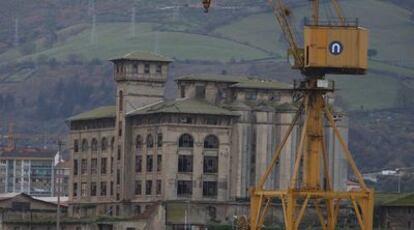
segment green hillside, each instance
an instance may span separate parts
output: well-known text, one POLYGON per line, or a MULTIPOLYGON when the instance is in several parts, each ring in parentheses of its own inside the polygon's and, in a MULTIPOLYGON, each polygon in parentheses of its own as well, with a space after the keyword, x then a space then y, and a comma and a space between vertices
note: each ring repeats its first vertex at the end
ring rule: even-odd
MULTIPOLYGON (((337 86, 340 90, 338 94, 342 96, 349 110, 368 109, 381 109, 394 107, 398 99, 398 91, 402 83, 398 77, 404 77, 409 78, 414 77, 414 47, 412 43, 414 35, 414 23, 410 20, 411 12, 388 2, 375 0, 350 0, 341 2, 348 18, 359 18, 360 24, 370 29, 370 49, 374 49, 378 52, 376 56, 372 56, 368 67, 372 70, 367 76, 347 76, 331 77, 337 81, 337 86)), ((263 13, 250 16, 215 29, 213 33, 225 37, 251 44, 282 56, 286 56, 286 47, 275 18, 271 13, 263 13)), ((293 13, 296 17, 297 30, 300 37, 300 26, 304 17, 309 17, 310 12, 309 8, 304 6, 293 9, 293 13)), ((333 14, 325 3, 321 8, 325 18, 333 14)))
MULTIPOLYGON (((218 18, 214 11, 207 15, 202 14, 196 9, 192 10, 187 9, 178 22, 154 23, 136 23, 134 36, 131 32, 131 24, 126 22, 98 22, 93 37, 91 26, 84 24, 76 24, 57 31, 57 42, 50 46, 44 45, 45 41, 40 39, 31 42, 37 47, 29 52, 22 52, 22 47, 9 49, 0 54, 0 62, 7 62, 31 60, 38 61, 40 57, 55 58, 59 61, 64 62, 74 56, 85 60, 98 59, 107 59, 135 50, 154 51, 179 60, 199 60, 228 62, 234 60, 254 60, 272 57, 286 57, 286 44, 274 16, 270 13, 258 13, 247 16, 237 17, 237 11, 232 11, 233 19, 222 23, 212 20, 218 18), (207 26, 212 29, 209 33, 200 34, 201 28, 207 26), (200 23, 205 19, 206 23, 200 23)), ((389 2, 377 0, 349 0, 341 2, 348 18, 360 18, 360 24, 370 29, 370 49, 377 50, 377 55, 371 57, 369 65, 371 70, 367 76, 348 77, 350 76, 333 77, 337 82, 337 87, 348 110, 394 108, 398 102, 400 95, 398 91, 403 85, 409 88, 414 88, 414 47, 411 43, 414 33, 414 24, 411 20, 412 12, 389 2)), ((308 5, 293 8, 293 13, 296 17, 297 30, 299 35, 301 30, 300 26, 304 17, 309 16, 310 12, 308 5)), ((31 76, 31 69, 4 75, 5 82, 16 82, 23 81, 31 76)), ((328 17, 333 16, 333 11, 328 9, 327 2, 321 6, 322 17, 328 17)))
MULTIPOLYGON (((152 30, 154 24, 142 23, 136 24, 135 29, 136 31, 135 36, 132 36, 130 23, 99 23, 95 29, 95 35, 91 37, 91 30, 89 27, 75 35, 67 37, 50 48, 47 49, 41 48, 41 41, 37 41, 38 47, 38 51, 30 55, 23 56, 15 49, 8 51, 0 56, 0 61, 13 59, 24 60, 30 58, 35 59, 40 55, 45 55, 49 57, 53 57, 59 60, 65 60, 71 54, 76 54, 88 59, 98 58, 101 59, 106 59, 136 50, 155 51, 171 57, 175 57, 180 60, 185 60, 190 59, 194 60, 229 61, 232 59, 241 60, 247 60, 265 58, 269 56, 269 54, 259 49, 233 41, 226 39, 222 39, 203 35, 180 32, 163 32, 152 30)), ((68 28, 58 34, 62 34, 71 28, 68 28)))
MULTIPOLYGON (((378 55, 373 58, 392 63, 397 62, 402 65, 414 68, 414 60, 413 56, 414 48, 411 43, 414 36, 414 23, 410 20, 411 12, 395 5, 394 4, 376 0, 350 0, 341 2, 347 17, 352 18, 358 18, 361 25, 370 29, 370 49, 377 49, 378 55)), ((285 48, 281 39, 280 30, 274 17, 271 13, 264 13, 250 16, 215 29, 214 33, 240 41, 249 43, 262 48, 279 54, 285 56, 285 48)), ((300 35, 302 22, 304 17, 309 17, 310 11, 308 6, 293 8, 293 14, 296 20, 298 35, 300 35)), ((326 3, 320 8, 324 17, 330 17, 333 12, 329 11, 326 3)))
POLYGON ((337 89, 337 93, 341 96, 344 101, 348 111, 351 110, 362 110, 383 109, 392 108, 397 104, 398 98, 398 91, 401 83, 398 80, 385 76, 373 74, 368 74, 363 76, 337 76, 329 78, 335 81, 335 85, 337 89))

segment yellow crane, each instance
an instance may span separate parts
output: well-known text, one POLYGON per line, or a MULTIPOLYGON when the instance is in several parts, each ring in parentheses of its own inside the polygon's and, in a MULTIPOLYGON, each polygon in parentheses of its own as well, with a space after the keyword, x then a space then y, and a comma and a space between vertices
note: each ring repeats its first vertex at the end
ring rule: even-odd
MULTIPOLYGON (((312 205, 317 214, 322 230, 332 230, 336 228, 339 210, 345 200, 352 205, 358 223, 361 230, 372 230, 373 226, 374 191, 367 187, 356 165, 345 141, 337 127, 333 114, 326 101, 326 94, 335 90, 331 83, 325 78, 325 74, 364 74, 368 67, 368 31, 358 25, 357 21, 346 21, 340 5, 336 0, 331 0, 338 17, 337 21, 324 23, 320 22, 319 5, 319 0, 312 0, 312 20, 305 23, 304 32, 304 47, 299 46, 292 26, 289 20, 291 12, 282 0, 268 0, 273 9, 274 14, 284 34, 289 45, 288 56, 292 68, 300 70, 305 79, 295 86, 295 90, 301 95, 301 104, 288 130, 277 147, 269 165, 250 194, 250 209, 249 228, 253 230, 261 229, 268 211, 274 200, 280 200, 283 211, 283 217, 286 230, 294 230, 299 229, 307 208, 312 205), (347 192, 333 190, 332 179, 329 170, 328 154, 326 148, 324 129, 325 122, 330 125, 339 141, 350 167, 360 186, 360 190, 347 192), (283 190, 277 190, 273 188, 265 188, 266 181, 274 168, 287 141, 295 126, 301 126, 301 132, 296 154, 293 172, 288 188, 283 190)), ((212 0, 203 0, 202 4, 207 13, 212 0)))

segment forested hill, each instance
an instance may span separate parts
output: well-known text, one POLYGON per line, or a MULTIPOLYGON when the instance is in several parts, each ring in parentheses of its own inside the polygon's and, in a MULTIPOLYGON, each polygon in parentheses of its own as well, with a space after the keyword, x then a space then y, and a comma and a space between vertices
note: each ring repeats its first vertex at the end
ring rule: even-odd
MULTIPOLYGON (((94 107, 113 103, 113 93, 112 66, 106 59, 136 50, 152 51, 176 59, 171 69, 173 78, 185 73, 208 72, 251 75, 282 80, 288 82, 300 76, 288 68, 285 61, 286 44, 266 0, 216 0, 209 13, 204 15, 199 0, 40 0, 34 1, 20 0, 2 0, 0 4, 0 112, 0 131, 4 137, 11 120, 19 137, 18 143, 22 145, 48 145, 52 135, 64 135, 66 131, 65 118, 94 107)), ((339 89, 337 102, 351 117, 351 148, 359 152, 358 161, 366 170, 412 165, 409 139, 414 133, 409 129, 401 129, 401 125, 405 126, 413 123, 414 85, 414 49, 412 43, 414 31, 413 1, 397 0, 340 0, 348 18, 358 17, 360 24, 370 29, 370 72, 365 76, 333 76, 339 89), (383 144, 384 148, 368 146, 373 140, 383 144), (378 151, 387 150, 379 159, 378 151)), ((303 19, 310 15, 309 0, 291 0, 286 1, 292 10, 297 31, 301 30, 303 19)), ((321 16, 330 18, 336 15, 327 1, 322 1, 321 16)), ((173 95, 174 88, 169 86, 167 95, 173 95)))

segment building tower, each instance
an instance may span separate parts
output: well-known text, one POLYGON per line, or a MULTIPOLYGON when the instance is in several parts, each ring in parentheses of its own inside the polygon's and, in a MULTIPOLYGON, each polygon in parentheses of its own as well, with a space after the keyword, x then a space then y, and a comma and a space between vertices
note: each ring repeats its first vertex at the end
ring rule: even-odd
POLYGON ((133 176, 129 175, 133 170, 133 160, 134 154, 130 149, 130 144, 132 140, 128 139, 131 129, 127 117, 129 113, 143 107, 163 100, 164 90, 168 75, 168 68, 169 64, 172 60, 156 54, 143 52, 133 52, 121 57, 110 60, 114 63, 114 79, 117 85, 116 110, 116 123, 115 146, 116 150, 112 159, 114 159, 114 170, 115 174, 113 180, 115 183, 115 197, 117 201, 130 199, 131 195, 128 188, 133 182, 132 180, 133 176))

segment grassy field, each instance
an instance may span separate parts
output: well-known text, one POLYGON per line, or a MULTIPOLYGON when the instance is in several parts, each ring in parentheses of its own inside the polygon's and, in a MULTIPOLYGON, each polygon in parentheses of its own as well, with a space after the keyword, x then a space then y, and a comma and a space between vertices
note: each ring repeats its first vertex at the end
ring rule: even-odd
POLYGON ((338 76, 330 77, 330 79, 335 80, 335 85, 338 91, 337 92, 345 101, 348 111, 353 110, 362 110, 383 109, 390 108, 395 106, 398 98, 398 92, 400 85, 399 81, 390 77, 372 74, 369 74, 364 76, 338 76))
MULTIPOLYGON (((56 58, 61 61, 67 60, 69 55, 74 54, 80 55, 84 58, 89 60, 94 58, 105 59, 121 55, 134 50, 154 51, 179 60, 206 60, 211 61, 252 60, 266 58, 271 56, 286 57, 286 44, 274 17, 270 12, 252 15, 226 24, 210 32, 211 36, 182 32, 155 31, 155 28, 166 30, 180 27, 183 32, 187 28, 198 26, 177 23, 172 26, 147 23, 137 23, 135 36, 131 35, 130 23, 98 23, 95 32, 95 37, 91 39, 91 28, 87 25, 75 25, 61 30, 58 34, 59 42, 50 48, 42 48, 42 40, 36 41, 37 49, 33 54, 24 56, 18 49, 11 49, 0 55, 0 63, 6 61, 36 59, 41 55, 56 58)), ((408 79, 414 77, 414 47, 411 43, 414 36, 414 24, 410 19, 410 12, 393 4, 384 1, 374 0, 350 0, 341 2, 348 18, 360 17, 360 24, 370 29, 370 49, 376 49, 378 53, 369 63, 371 71, 367 76, 345 76, 333 77, 337 82, 339 93, 351 110, 366 109, 380 109, 394 107, 398 98, 398 90, 403 83, 396 77, 404 77, 408 79)), ((300 26, 302 19, 310 14, 309 6, 302 6, 294 9, 294 13, 298 27, 297 31, 301 31, 300 26)), ((7 81, 16 82, 27 77, 27 73, 16 73, 7 77, 7 81)), ((328 16, 333 13, 327 9, 326 2, 321 8, 322 13, 328 16)), ((414 88, 413 79, 404 82, 409 88, 414 88)))
POLYGON ((48 49, 40 49, 36 53, 25 56, 19 56, 18 50, 11 50, 0 56, 0 61, 3 60, 17 59, 22 60, 30 58, 35 59, 40 55, 57 58, 59 60, 65 60, 71 54, 78 54, 88 59, 98 58, 105 59, 125 54, 134 50, 138 50, 158 52, 164 55, 182 60, 192 59, 195 60, 207 60, 228 61, 232 59, 239 60, 248 60, 266 58, 269 54, 253 47, 226 39, 222 39, 209 36, 179 32, 161 32, 152 30, 152 25, 147 23, 137 24, 135 37, 131 33, 130 23, 101 23, 97 25, 94 38, 91 38, 91 29, 88 28, 77 34, 64 39, 63 41, 48 49))
MULTIPOLYGON (((414 36, 414 23, 410 21, 411 12, 393 4, 376 0, 350 0, 346 1, 342 1, 343 9, 347 17, 352 18, 359 18, 360 24, 370 29, 370 48, 378 50, 378 55, 374 58, 376 59, 392 63, 399 63, 414 68, 414 46, 411 44, 414 36)), ((233 39, 249 43, 262 48, 285 56, 286 52, 276 20, 271 13, 253 15, 218 28, 212 32, 233 39)), ((293 9, 293 13, 296 19, 297 31, 301 31, 300 26, 304 17, 309 17, 310 10, 307 6, 293 9)), ((321 8, 322 13, 328 17, 328 13, 326 2, 321 8)))
MULTIPOLYGON (((342 96, 345 102, 348 106, 347 110, 372 109, 380 109, 394 107, 398 98, 398 91, 401 84, 400 80, 395 78, 397 76, 410 77, 414 77, 414 46, 411 44, 414 36, 414 23, 410 21, 410 12, 393 4, 382 1, 374 0, 350 0, 346 1, 342 1, 343 9, 347 14, 346 16, 352 18, 358 17, 360 24, 370 29, 370 49, 376 49, 378 53, 369 64, 371 71, 367 76, 343 76, 331 77, 337 81, 337 87, 341 90, 337 93, 342 96)), ((271 13, 253 15, 248 17, 217 28, 213 33, 226 37, 255 45, 261 48, 278 54, 282 56, 286 56, 286 48, 276 21, 271 13)), ((295 8, 292 13, 296 16, 297 31, 301 31, 300 27, 301 21, 304 17, 309 17, 310 11, 308 6, 295 8)), ((326 4, 321 7, 321 11, 328 17, 328 12, 326 4)))

